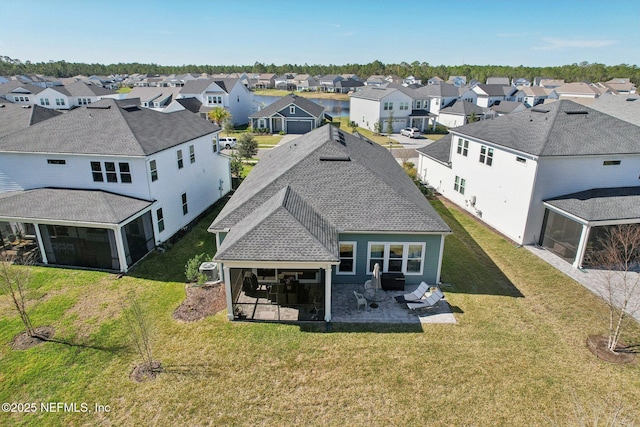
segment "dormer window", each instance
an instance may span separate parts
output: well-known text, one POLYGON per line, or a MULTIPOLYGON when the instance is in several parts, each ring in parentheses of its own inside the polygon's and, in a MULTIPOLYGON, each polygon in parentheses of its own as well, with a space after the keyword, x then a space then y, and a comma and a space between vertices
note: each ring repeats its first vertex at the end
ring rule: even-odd
POLYGON ((290 114, 295 114, 295 106, 290 106, 290 114))

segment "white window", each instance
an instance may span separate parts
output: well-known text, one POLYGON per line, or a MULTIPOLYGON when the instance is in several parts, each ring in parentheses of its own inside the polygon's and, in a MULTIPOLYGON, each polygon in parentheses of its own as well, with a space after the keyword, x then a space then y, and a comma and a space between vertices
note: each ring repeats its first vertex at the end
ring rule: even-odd
POLYGON ((119 162, 118 167, 119 165, 120 178, 120 182, 125 183, 131 183, 132 181, 130 167, 129 163, 125 162, 119 162))
POLYGON ((188 211, 187 194, 185 193, 184 192, 181 196, 182 205, 183 215, 185 215, 189 212, 188 211))
POLYGON ((408 102, 401 102, 399 106, 399 110, 403 111, 404 110, 408 110, 408 102))
POLYGON ((182 169, 183 167, 183 159, 182 150, 177 150, 177 164, 179 169, 182 169))
POLYGON ((386 111, 393 110, 393 102, 385 102, 384 105, 384 110, 386 111))
POLYGON ((295 106, 290 106, 290 114, 294 114, 296 113, 295 106))
POLYGON ((459 192, 459 193, 464 195, 465 192, 466 180, 457 176, 455 176, 454 187, 454 191, 459 192))
POLYGON ((421 100, 417 100, 416 103, 416 109, 421 109, 421 100))
POLYGON ((195 163, 195 152, 194 145, 190 145, 189 148, 190 163, 195 163))
POLYGON ((40 98, 40 105, 45 106, 46 106, 50 105, 49 100, 48 98, 40 98))
POLYGON ((65 104, 65 100, 61 98, 56 98, 56 105, 59 106, 64 106, 65 104))
POLYGON ((493 148, 489 148, 485 146, 481 146, 479 161, 489 166, 493 165, 492 164, 493 156, 493 148))
POLYGON ((374 266, 377 262, 381 267, 383 272, 400 272, 406 275, 419 275, 423 274, 424 259, 425 251, 425 243, 417 242, 370 242, 368 248, 367 273, 371 274, 374 266))
POLYGON ((463 140, 459 137, 458 140, 457 153, 462 155, 466 157, 468 155, 468 151, 469 141, 467 140, 463 140))
POLYGON ((356 274, 356 252, 357 242, 353 241, 345 241, 343 242, 339 242, 339 253, 340 263, 337 269, 336 274, 340 274, 344 275, 349 274, 356 274))
POLYGON ((215 96, 209 95, 208 97, 207 95, 207 100, 208 104, 213 105, 221 105, 222 103, 222 97, 220 96, 215 96))
POLYGON ((162 208, 160 208, 156 210, 157 222, 158 231, 161 232, 165 229, 163 212, 162 208))
POLYGON ((151 160, 149 164, 150 168, 150 173, 152 182, 158 180, 158 176, 157 165, 156 160, 151 160))

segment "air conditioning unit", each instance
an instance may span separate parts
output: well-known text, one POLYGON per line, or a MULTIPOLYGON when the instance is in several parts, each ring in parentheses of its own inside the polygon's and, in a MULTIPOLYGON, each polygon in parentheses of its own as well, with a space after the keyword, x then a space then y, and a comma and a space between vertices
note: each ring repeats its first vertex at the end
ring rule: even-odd
POLYGON ((207 282, 220 282, 220 276, 219 267, 218 263, 214 262, 203 262, 199 268, 199 272, 203 274, 207 277, 207 282))

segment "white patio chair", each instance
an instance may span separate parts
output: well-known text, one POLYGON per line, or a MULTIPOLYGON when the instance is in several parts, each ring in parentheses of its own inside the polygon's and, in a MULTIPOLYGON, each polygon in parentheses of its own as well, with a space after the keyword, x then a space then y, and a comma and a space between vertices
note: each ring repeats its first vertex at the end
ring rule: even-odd
POLYGON ((436 305, 438 301, 442 300, 444 298, 444 294, 442 292, 439 288, 435 288, 430 294, 422 298, 417 301, 407 303, 407 307, 412 310, 424 308, 430 308, 436 305))
POLYGON ((402 295, 402 298, 398 297, 399 302, 416 301, 421 299, 429 290, 429 285, 423 281, 420 284, 417 289, 410 293, 402 295))
POLYGON ((356 298, 358 305, 358 309, 359 309, 361 305, 366 309, 367 301, 364 296, 363 294, 356 292, 358 291, 353 291, 354 295, 356 298))

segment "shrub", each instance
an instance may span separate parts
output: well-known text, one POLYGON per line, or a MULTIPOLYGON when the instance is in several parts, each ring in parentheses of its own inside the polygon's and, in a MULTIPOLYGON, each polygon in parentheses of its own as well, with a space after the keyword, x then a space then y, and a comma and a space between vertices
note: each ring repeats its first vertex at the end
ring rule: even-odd
POLYGON ((204 283, 207 277, 200 273, 199 269, 200 265, 204 262, 210 261, 212 259, 208 254, 202 253, 188 260, 185 266, 185 275, 187 281, 193 283, 195 282, 200 283, 204 283))
POLYGON ((287 133, 283 130, 282 129, 279 133, 279 135, 284 135, 287 133))

